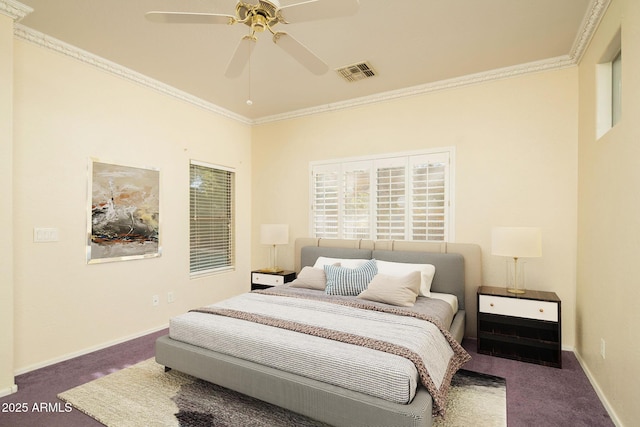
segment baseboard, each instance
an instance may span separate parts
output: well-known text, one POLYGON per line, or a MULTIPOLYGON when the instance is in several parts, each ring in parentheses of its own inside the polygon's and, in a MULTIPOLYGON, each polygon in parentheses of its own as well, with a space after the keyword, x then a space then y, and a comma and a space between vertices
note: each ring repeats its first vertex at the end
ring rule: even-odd
POLYGON ((624 427, 622 423, 616 414, 602 390, 589 369, 587 365, 581 357, 578 351, 574 351, 575 356, 595 391, 598 397, 602 403, 610 417, 615 426, 620 427, 624 427))
POLYGON ((147 330, 98 345, 75 352, 41 362, 16 370, 13 375, 17 376, 39 369, 58 363, 62 362, 100 350, 128 341, 148 335, 162 330, 168 328, 168 324, 147 330))
POLYGON ((0 390, 0 398, 10 395, 17 392, 18 390, 18 386, 15 384, 13 384, 13 385, 4 389, 0 390))

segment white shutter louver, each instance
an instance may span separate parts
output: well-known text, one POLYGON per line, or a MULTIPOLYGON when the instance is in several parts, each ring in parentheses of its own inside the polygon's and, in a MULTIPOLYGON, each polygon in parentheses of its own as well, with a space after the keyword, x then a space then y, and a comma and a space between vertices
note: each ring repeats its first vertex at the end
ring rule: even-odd
POLYGON ((446 216, 448 209, 446 178, 448 158, 432 158, 420 156, 412 160, 412 169, 411 188, 412 196, 411 219, 411 240, 443 241, 447 240, 446 216))
POLYGON ((326 238, 338 238, 339 232, 339 183, 338 179, 339 173, 337 169, 329 169, 319 168, 312 173, 313 182, 312 189, 314 197, 313 202, 313 235, 317 237, 326 238))
POLYGON ((371 210, 370 201, 371 197, 370 172, 370 167, 363 167, 360 165, 350 165, 343 173, 343 199, 342 220, 342 237, 349 239, 358 239, 367 238, 371 235, 370 224, 371 210))
POLYGON ((400 166, 380 167, 376 169, 377 181, 376 191, 377 195, 376 200, 376 239, 399 240, 405 240, 406 230, 406 166, 400 166))

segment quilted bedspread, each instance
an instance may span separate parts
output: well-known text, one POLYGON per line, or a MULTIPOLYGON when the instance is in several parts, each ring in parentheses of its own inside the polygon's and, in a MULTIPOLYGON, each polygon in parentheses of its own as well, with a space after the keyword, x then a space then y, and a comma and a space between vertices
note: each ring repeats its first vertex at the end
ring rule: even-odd
POLYGON ((170 337, 177 340, 346 388, 398 403, 409 403, 413 398, 419 382, 426 387, 434 401, 434 413, 442 414, 449 385, 453 374, 469 359, 469 355, 451 336, 442 324, 451 321, 443 302, 426 298, 414 308, 401 308, 351 298, 325 296, 322 292, 276 288, 272 290, 243 294, 171 319, 170 337))

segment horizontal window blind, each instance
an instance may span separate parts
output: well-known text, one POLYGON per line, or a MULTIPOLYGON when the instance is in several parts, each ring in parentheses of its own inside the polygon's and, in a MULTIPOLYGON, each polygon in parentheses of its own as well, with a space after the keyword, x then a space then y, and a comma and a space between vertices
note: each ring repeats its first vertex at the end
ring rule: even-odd
POLYGON ((452 224, 451 213, 451 158, 453 149, 421 153, 399 154, 361 159, 337 160, 333 162, 324 162, 311 165, 312 231, 313 237, 330 238, 395 240, 449 241, 452 224))
POLYGON ((190 169, 190 273, 199 275, 234 268, 234 185, 235 173, 231 170, 194 162, 191 162, 190 169))

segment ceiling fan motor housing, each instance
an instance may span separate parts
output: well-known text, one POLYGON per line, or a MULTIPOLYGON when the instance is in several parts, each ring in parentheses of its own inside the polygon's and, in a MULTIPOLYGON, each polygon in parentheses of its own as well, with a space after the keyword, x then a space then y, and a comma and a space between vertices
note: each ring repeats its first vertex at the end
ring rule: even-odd
POLYGON ((275 1, 260 0, 257 5, 248 4, 241 1, 237 4, 236 9, 237 15, 240 21, 251 27, 254 31, 259 32, 266 30, 269 26, 273 26, 279 22, 276 13, 279 7, 279 3, 275 1))

